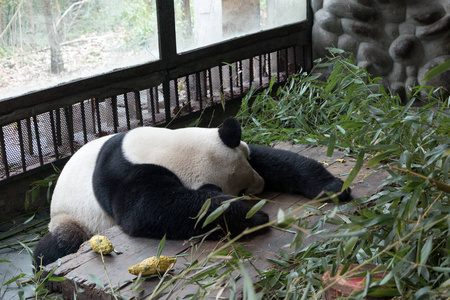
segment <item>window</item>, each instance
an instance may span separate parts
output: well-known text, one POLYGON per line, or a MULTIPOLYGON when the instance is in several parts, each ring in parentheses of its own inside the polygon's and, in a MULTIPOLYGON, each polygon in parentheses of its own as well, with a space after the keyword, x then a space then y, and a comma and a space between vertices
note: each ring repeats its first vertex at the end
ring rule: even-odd
POLYGON ((97 75, 103 73, 152 61, 159 59, 158 46, 156 10, 155 0, 133 0, 129 1, 115 0, 44 0, 32 1, 0 0, 0 99, 16 96, 35 90, 39 90, 65 82, 97 75))
POLYGON ((301 21, 307 19, 307 4, 306 0, 174 0, 176 15, 176 24, 177 44, 178 52, 182 52, 205 46, 236 37, 301 21))

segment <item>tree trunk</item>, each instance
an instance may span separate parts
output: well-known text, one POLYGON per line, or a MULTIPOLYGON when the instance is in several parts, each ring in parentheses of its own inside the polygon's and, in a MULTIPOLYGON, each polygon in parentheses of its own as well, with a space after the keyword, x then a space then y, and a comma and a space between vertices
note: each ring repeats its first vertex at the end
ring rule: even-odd
POLYGON ((184 33, 185 39, 189 39, 192 37, 193 29, 192 31, 191 13, 190 4, 190 0, 183 0, 182 2, 183 6, 182 10, 183 10, 182 16, 183 20, 183 23, 185 27, 184 29, 184 33))
POLYGON ((4 2, 2 1, 0 1, 0 34, 2 33, 6 25, 5 24, 5 14, 6 6, 4 2))
POLYGON ((51 52, 51 72, 55 74, 61 73, 64 69, 64 63, 62 55, 61 48, 58 31, 55 25, 53 14, 52 15, 50 0, 42 0, 44 16, 45 16, 45 22, 48 33, 49 40, 51 52))
POLYGON ((27 22, 28 29, 31 33, 29 36, 29 41, 27 41, 32 48, 35 48, 36 43, 34 38, 36 33, 34 19, 32 3, 34 1, 29 0, 27 1, 25 1, 25 11, 27 22))

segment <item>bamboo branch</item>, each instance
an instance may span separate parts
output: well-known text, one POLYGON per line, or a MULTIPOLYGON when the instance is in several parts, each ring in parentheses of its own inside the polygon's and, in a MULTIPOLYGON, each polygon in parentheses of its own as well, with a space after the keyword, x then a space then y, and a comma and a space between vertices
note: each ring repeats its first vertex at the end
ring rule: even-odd
POLYGON ((74 3, 68 8, 65 11, 57 21, 55 25, 55 28, 59 28, 58 27, 60 23, 71 10, 76 6, 84 4, 86 2, 92 1, 90 0, 83 0, 74 3))
POLYGON ((406 169, 399 168, 389 165, 389 168, 395 170, 403 172, 428 180, 432 186, 441 191, 448 193, 450 193, 450 185, 436 180, 425 176, 406 169))

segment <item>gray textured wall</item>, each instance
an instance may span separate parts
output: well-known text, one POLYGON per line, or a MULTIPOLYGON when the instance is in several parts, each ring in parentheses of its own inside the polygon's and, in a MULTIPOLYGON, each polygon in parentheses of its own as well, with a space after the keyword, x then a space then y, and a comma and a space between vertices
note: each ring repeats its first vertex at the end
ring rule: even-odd
MULTIPOLYGON (((325 47, 337 47, 354 53, 358 65, 364 67, 373 75, 382 77, 385 85, 393 92, 405 97, 405 87, 423 83, 422 79, 430 69, 445 61, 450 59, 450 0, 311 0, 314 14, 313 41, 314 57, 322 57, 328 54, 325 47)), ((434 86, 442 86, 450 92, 450 70, 440 75, 427 82, 434 86)))

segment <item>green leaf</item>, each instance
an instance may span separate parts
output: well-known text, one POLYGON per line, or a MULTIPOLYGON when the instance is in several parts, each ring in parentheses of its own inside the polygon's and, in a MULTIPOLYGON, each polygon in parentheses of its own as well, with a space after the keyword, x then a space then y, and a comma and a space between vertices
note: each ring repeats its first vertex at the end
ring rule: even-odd
POLYGON ((34 213, 31 217, 26 220, 23 224, 26 224, 33 220, 35 216, 35 215, 34 213))
MULTIPOLYGON (((431 267, 432 270, 439 272, 446 273, 450 273, 450 267, 431 267)), ((447 280, 449 283, 450 284, 450 279, 448 280, 447 280)))
POLYGON ((50 276, 49 281, 57 282, 61 282, 66 280, 66 278, 62 277, 51 277, 50 276))
POLYGON ((48 202, 50 202, 51 196, 51 191, 52 189, 51 188, 53 183, 51 180, 48 184, 47 193, 46 198, 48 202))
POLYGON ((433 68, 424 76, 423 80, 426 81, 445 72, 445 71, 450 70, 450 60, 448 60, 443 63, 433 68))
POLYGON ((239 262, 239 268, 243 277, 243 299, 246 300, 258 300, 259 298, 256 294, 252 279, 246 270, 242 262, 239 262))
POLYGON ((433 243, 433 236, 431 236, 427 238, 427 239, 424 246, 422 247, 420 260, 420 264, 424 265, 427 261, 432 249, 433 243))
POLYGON ((8 286, 10 284, 17 281, 19 279, 27 275, 23 273, 19 274, 19 275, 12 278, 5 283, 3 285, 2 283, 2 287, 8 286))
POLYGON ((336 125, 337 129, 343 134, 347 133, 346 132, 344 128, 339 125, 336 125))
POLYGON ((392 224, 395 220, 395 219, 392 215, 388 214, 377 215, 376 217, 366 221, 364 224, 364 227, 368 228, 374 226, 383 225, 387 225, 392 224))
POLYGON ((394 150, 389 150, 387 151, 377 155, 371 159, 367 162, 366 167, 370 167, 386 159, 391 156, 396 151, 394 150))
POLYGON ((103 283, 98 279, 98 277, 93 274, 89 274, 89 275, 92 279, 95 284, 102 289, 106 288, 105 287, 103 283))
POLYGON ((358 156, 356 163, 352 170, 351 170, 342 187, 341 191, 343 191, 348 188, 353 181, 356 177, 360 170, 363 164, 365 152, 363 148, 359 153, 358 156))
POLYGON ((359 239, 359 237, 357 236, 353 236, 345 243, 344 248, 344 253, 345 257, 348 257, 350 255, 359 239))
POLYGON ((416 212, 417 214, 417 205, 420 198, 423 190, 423 186, 417 186, 412 194, 411 193, 407 195, 403 198, 398 211, 399 218, 404 218, 402 219, 409 220, 416 212))
POLYGON ((283 267, 287 268, 291 266, 291 263, 287 262, 288 261, 274 259, 270 258, 268 258, 268 260, 283 267))
POLYGON ((207 213, 211 204, 211 200, 210 198, 205 201, 205 202, 202 206, 196 217, 193 218, 196 219, 197 219, 196 224, 195 223, 194 227, 197 227, 199 221, 203 219, 207 213))
POLYGON ((39 188, 34 188, 33 190, 32 188, 31 197, 31 203, 34 203, 36 200, 38 196, 39 188))
POLYGON ((250 209, 246 215, 246 219, 250 219, 255 213, 261 209, 266 202, 266 200, 262 199, 250 209))
POLYGON ((365 296, 367 295, 369 290, 369 286, 371 285, 371 275, 369 271, 367 271, 366 274, 366 279, 364 291, 362 295, 365 296))
POLYGON ((31 200, 30 199, 31 196, 30 193, 27 192, 25 196, 25 200, 24 205, 25 210, 28 210, 31 200))
POLYGON ((369 296, 376 298, 380 298, 385 297, 383 298, 399 296, 400 294, 397 288, 383 287, 373 287, 375 288, 370 288, 367 294, 369 296))
POLYGON ((446 156, 450 157, 450 148, 446 150, 443 155, 446 156))
POLYGON ((327 152, 327 156, 330 157, 332 156, 335 148, 336 137, 336 133, 333 129, 333 131, 330 135, 328 146, 327 152))
POLYGON ((284 211, 280 208, 278 211, 277 216, 277 222, 279 223, 283 223, 285 220, 285 215, 284 211))
POLYGON ((223 214, 226 209, 230 206, 230 204, 229 202, 221 205, 217 208, 208 216, 203 224, 202 228, 203 228, 214 221, 216 219, 221 215, 223 214))
POLYGON ((166 238, 166 233, 161 240, 158 246, 156 257, 156 259, 160 259, 159 258, 163 250, 165 244, 166 238))
MULTIPOLYGON (((330 82, 329 83, 326 87, 325 90, 325 94, 329 94, 336 86, 340 79, 340 77, 335 74, 332 73, 329 78, 330 78, 330 82)), ((337 70, 336 68, 335 70, 337 70)))

